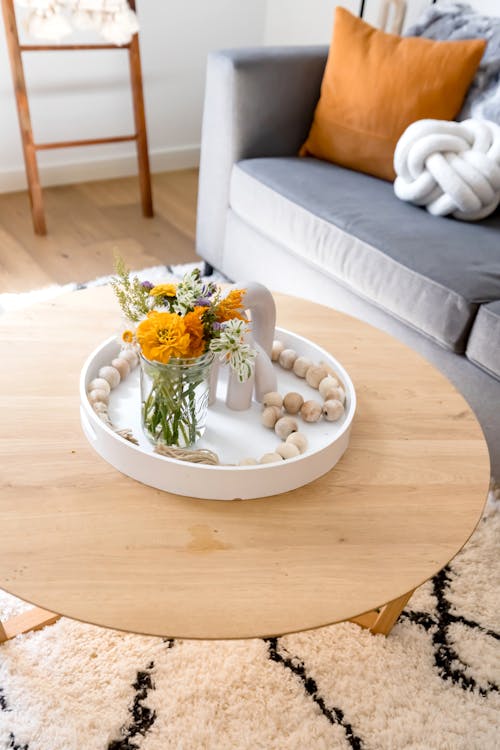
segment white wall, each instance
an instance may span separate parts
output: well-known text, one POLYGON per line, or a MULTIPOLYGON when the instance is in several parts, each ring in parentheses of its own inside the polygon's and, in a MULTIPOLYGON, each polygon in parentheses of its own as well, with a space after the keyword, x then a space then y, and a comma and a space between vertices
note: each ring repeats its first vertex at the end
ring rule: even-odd
MULTIPOLYGON (((339 4, 357 13, 360 0, 243 0, 138 0, 141 29, 140 34, 151 161, 154 171, 194 166, 198 159, 206 57, 208 51, 219 48, 265 44, 313 44, 330 42, 334 6, 339 4)), ((24 55, 35 138, 38 142, 97 137, 134 132, 126 51, 101 52, 31 53, 24 55)), ((134 145, 123 144, 47 152, 39 154, 43 185, 136 173, 134 145)), ((0 13, 0 191, 23 189, 26 185, 18 124, 2 19, 0 13)), ((500 14, 500 0, 470 0, 480 11, 500 14)), ((379 0, 366 0, 366 20, 376 23, 379 0)), ((410 0, 409 23, 430 0, 410 0)), ((64 41, 100 41, 80 35, 64 41)))
MULTIPOLYGON (((334 7, 338 5, 345 7, 352 12, 358 13, 361 4, 360 0, 341 0, 337 2, 333 0, 268 0, 265 40, 266 44, 326 44, 330 43, 333 21, 334 7)), ((481 12, 500 15, 500 0, 464 0, 481 12)), ((430 0, 408 0, 408 8, 405 25, 413 23, 421 11, 430 4, 430 0)), ((365 19, 370 23, 376 24, 379 10, 379 0, 366 0, 365 7, 365 19)))
MULTIPOLYGON (((153 169, 158 170, 195 165, 198 158, 206 57, 208 51, 223 47, 234 47, 263 43, 267 0, 236 2, 228 0, 139 0, 140 37, 150 150, 153 169)), ((35 140, 39 142, 99 137, 133 133, 133 123, 126 51, 24 53, 24 61, 35 140)), ((134 144, 129 143, 39 153, 43 185, 136 173, 134 144)), ((22 189, 25 185, 23 159, 9 63, 4 38, 3 20, 0 12, 0 191, 22 189)), ((63 41, 102 41, 94 37, 76 35, 63 41)))

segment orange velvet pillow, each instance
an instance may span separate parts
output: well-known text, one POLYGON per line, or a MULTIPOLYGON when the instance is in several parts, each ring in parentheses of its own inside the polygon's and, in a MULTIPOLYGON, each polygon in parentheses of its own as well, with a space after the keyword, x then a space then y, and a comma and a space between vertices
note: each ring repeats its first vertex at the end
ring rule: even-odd
POLYGON ((427 118, 450 120, 457 116, 487 44, 485 40, 455 41, 434 41, 424 38, 396 36, 376 29, 339 6, 336 10, 333 37, 322 83, 320 97, 308 137, 300 152, 301 157, 309 155, 388 180, 394 180, 393 155, 398 140, 408 125, 417 120, 427 118))

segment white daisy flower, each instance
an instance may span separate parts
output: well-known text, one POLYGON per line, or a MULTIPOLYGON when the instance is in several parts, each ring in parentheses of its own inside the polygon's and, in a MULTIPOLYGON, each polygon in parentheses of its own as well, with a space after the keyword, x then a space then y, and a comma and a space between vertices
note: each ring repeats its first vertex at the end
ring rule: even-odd
POLYGON ((196 301, 203 296, 204 284, 200 277, 200 271, 196 269, 190 273, 185 275, 183 279, 177 286, 176 301, 173 306, 174 311, 179 314, 184 315, 195 307, 196 301))
POLYGON ((245 337, 248 332, 248 327, 244 321, 237 319, 231 319, 223 324, 221 331, 220 337, 212 340, 210 344, 210 350, 219 354, 220 361, 229 364, 237 376, 240 382, 244 382, 251 376, 256 355, 256 351, 245 343, 245 337))

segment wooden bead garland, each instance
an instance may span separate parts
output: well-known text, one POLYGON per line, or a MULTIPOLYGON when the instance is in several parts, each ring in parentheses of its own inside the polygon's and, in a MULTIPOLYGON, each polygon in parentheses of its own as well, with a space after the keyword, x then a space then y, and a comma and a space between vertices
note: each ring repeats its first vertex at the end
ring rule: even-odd
POLYGON ((90 382, 87 389, 87 395, 94 411, 101 420, 117 434, 134 444, 138 445, 138 442, 129 429, 118 429, 114 427, 109 416, 108 410, 109 396, 112 389, 117 387, 119 383, 123 380, 138 363, 138 358, 135 352, 130 349, 124 349, 120 353, 112 362, 112 364, 101 367, 97 377, 90 382))
MULTIPOLYGON (((345 412, 345 391, 338 376, 330 366, 323 362, 315 364, 306 357, 298 356, 294 350, 285 348, 283 342, 274 340, 272 350, 272 360, 278 362, 283 369, 293 371, 299 378, 304 378, 309 385, 318 390, 323 402, 311 399, 305 401, 301 394, 291 391, 283 397, 275 391, 264 395, 262 418, 263 425, 275 430, 278 435, 286 440, 272 454, 265 454, 266 462, 271 462, 269 456, 279 456, 284 460, 295 457, 307 449, 307 441, 304 435, 298 431, 298 425, 295 419, 281 415, 281 407, 288 415, 299 416, 307 423, 317 423, 322 417, 327 421, 338 421, 345 412)), ((263 456, 259 463, 265 462, 263 456)), ((244 459, 246 463, 251 459, 244 459)))

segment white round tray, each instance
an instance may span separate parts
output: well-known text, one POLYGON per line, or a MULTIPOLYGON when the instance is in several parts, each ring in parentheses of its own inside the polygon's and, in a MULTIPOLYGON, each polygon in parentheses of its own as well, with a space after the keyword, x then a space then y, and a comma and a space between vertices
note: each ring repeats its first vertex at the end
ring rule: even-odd
MULTIPOLYGON (((157 455, 142 431, 138 367, 110 394, 109 417, 116 428, 130 428, 140 444, 136 446, 118 435, 98 418, 87 398, 87 387, 103 365, 109 364, 118 354, 120 347, 116 337, 108 339, 90 355, 83 367, 80 380, 81 420, 84 433, 92 446, 104 459, 121 472, 147 485, 169 492, 197 498, 222 500, 249 499, 274 495, 298 488, 318 478, 334 467, 347 448, 356 405, 355 391, 348 373, 334 357, 311 341, 277 327, 274 337, 316 363, 322 361, 329 364, 338 374, 346 390, 346 408, 344 416, 337 423, 323 420, 309 425, 298 418, 299 430, 306 435, 309 447, 303 455, 279 463, 243 466, 213 466, 190 463, 157 455)), ((249 411, 232 411, 225 404, 226 382, 224 378, 225 367, 221 367, 216 402, 209 409, 206 432, 196 446, 214 450, 223 464, 236 464, 244 457, 258 458, 265 453, 273 451, 280 442, 274 431, 262 426, 260 420, 261 405, 254 401, 249 411)), ((292 390, 301 393, 305 399, 320 399, 319 394, 303 380, 275 364, 278 378, 278 391, 284 394, 292 390)))

